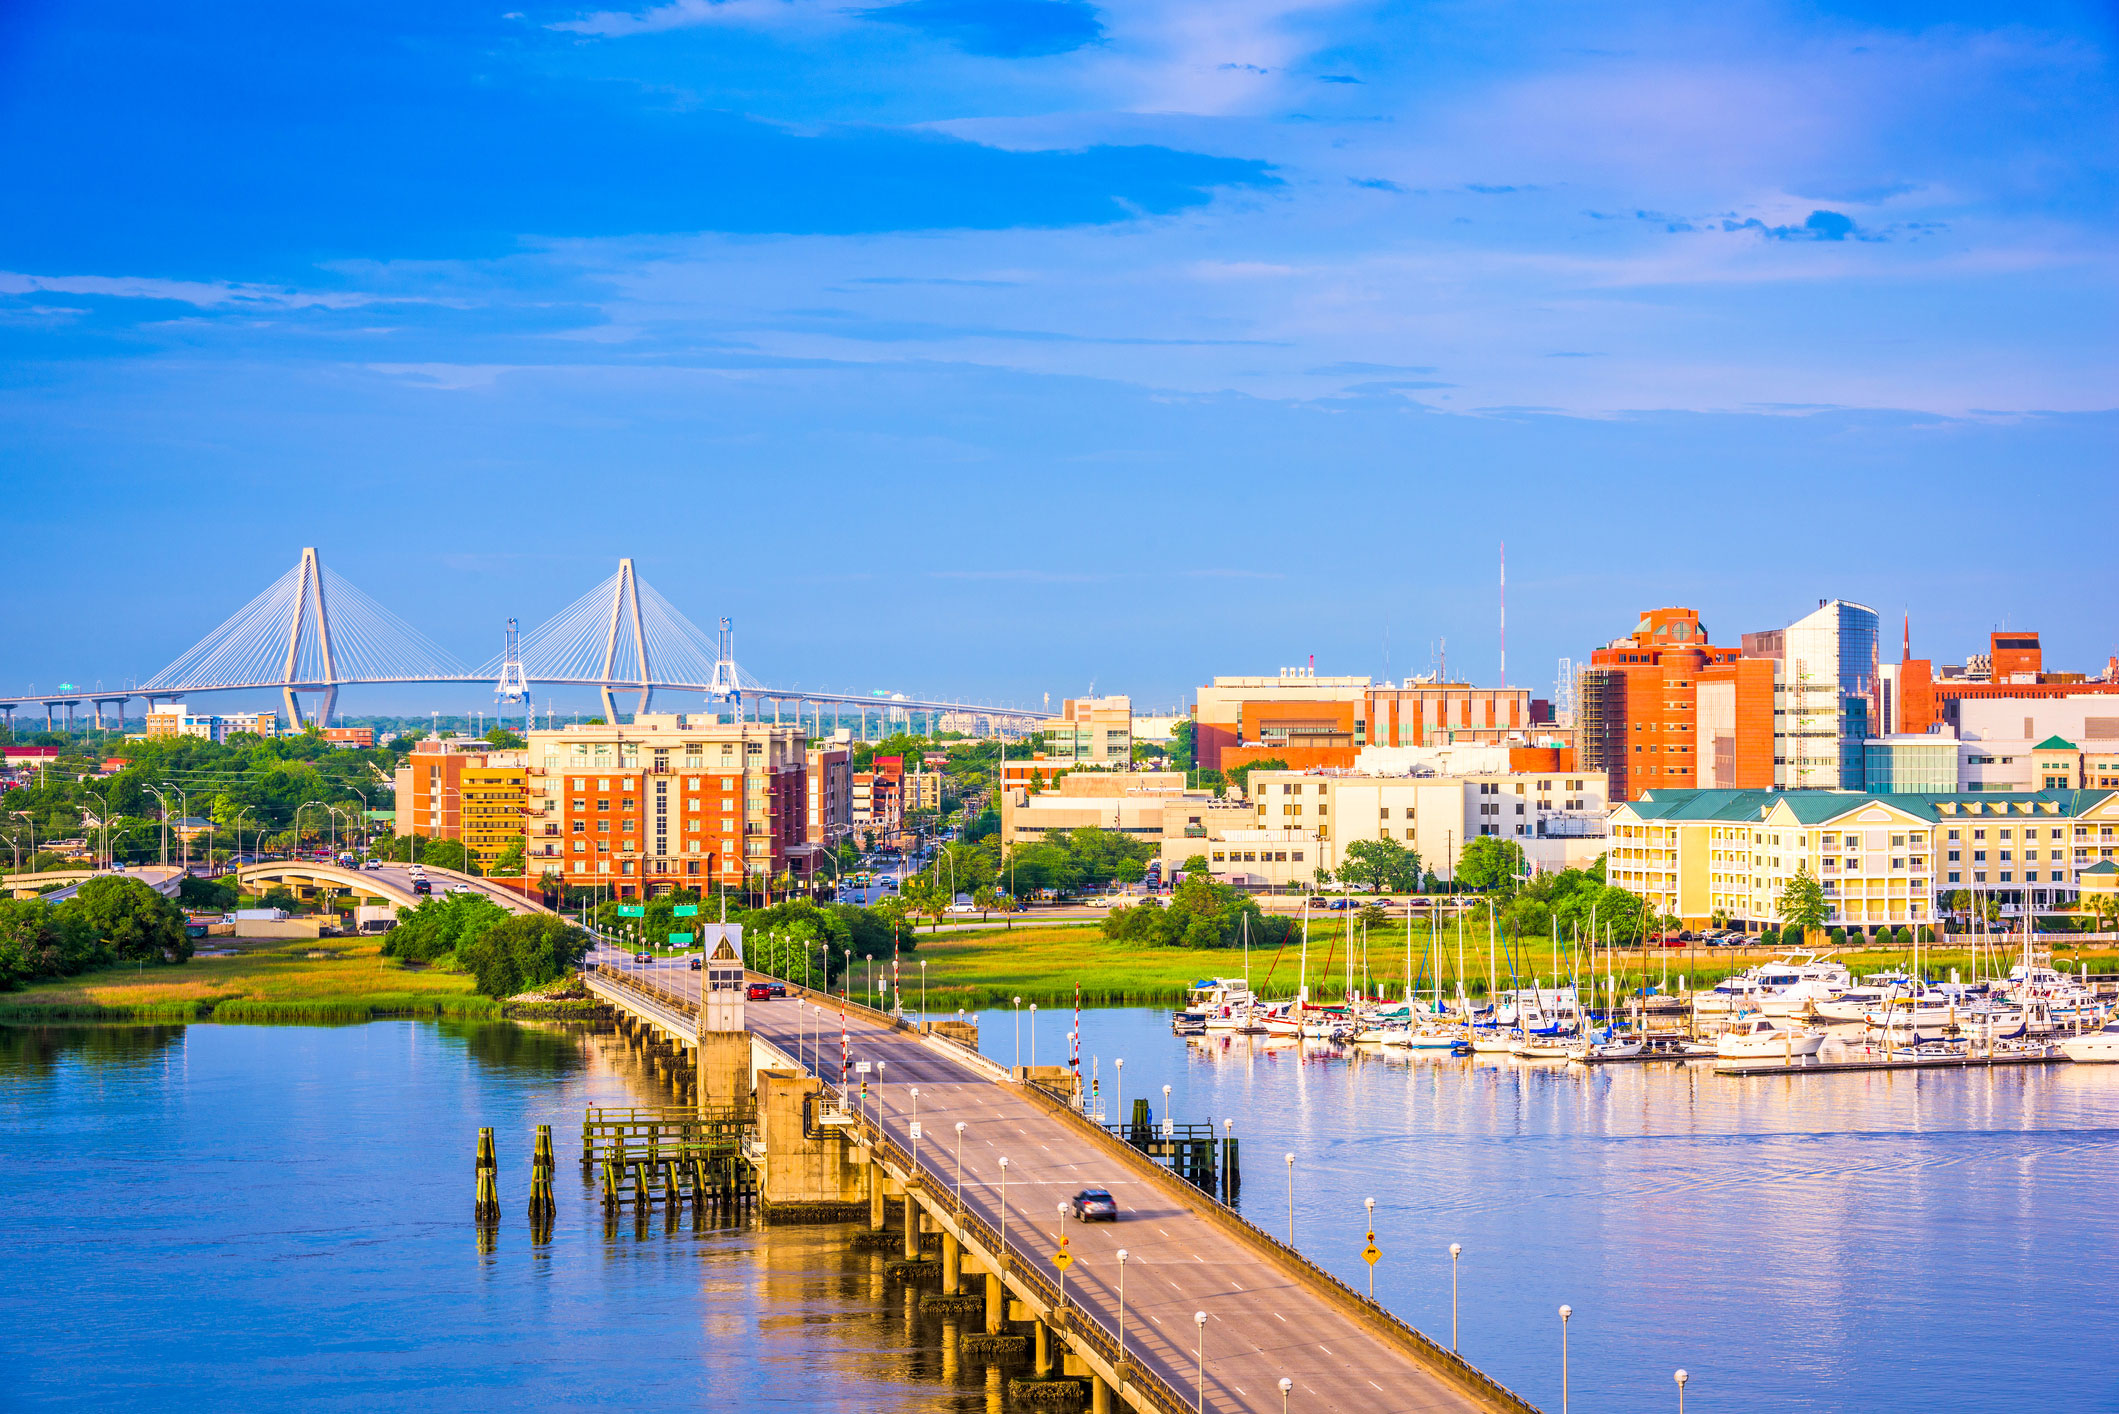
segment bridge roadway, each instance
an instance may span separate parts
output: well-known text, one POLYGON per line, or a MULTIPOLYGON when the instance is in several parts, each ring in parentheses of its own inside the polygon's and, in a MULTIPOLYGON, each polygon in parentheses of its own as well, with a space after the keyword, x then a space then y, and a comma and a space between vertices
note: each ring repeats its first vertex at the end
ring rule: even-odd
MULTIPOLYGON (((1007 1156, 1005 1230, 1010 1251, 1053 1283, 1059 1207, 1084 1187, 1107 1187, 1118 1200, 1122 1220, 1109 1224, 1064 1223, 1074 1261, 1066 1276, 1066 1299, 1112 1332, 1118 1331, 1117 1250, 1125 1248, 1124 1348, 1132 1362, 1151 1364, 1168 1386, 1190 1397, 1196 1384, 1197 1312, 1206 1311, 1204 1408, 1223 1411, 1281 1411, 1280 1378, 1291 1378, 1290 1408, 1365 1414, 1394 1411, 1528 1410, 1512 1396, 1480 1397, 1345 1307, 1258 1241, 1244 1242, 1204 1215, 1214 1200, 1173 1174, 1145 1178, 1018 1086, 953 1058, 913 1034, 849 1010, 845 1023, 850 1060, 882 1063, 881 1080, 871 1072, 867 1113, 898 1146, 916 1154, 925 1184, 947 1202, 958 1190, 956 1122, 966 1124, 961 1150, 962 1201, 992 1228, 1002 1225, 1002 1157, 1007 1156), (912 1145, 908 1125, 916 1117, 923 1127, 923 1143, 912 1145)), ((838 1082, 841 1055, 839 1006, 794 996, 746 1005, 746 1025, 830 1084, 838 1082)), ((614 950, 600 948, 597 961, 632 971, 697 1005, 700 978, 681 960, 639 969, 614 950)), ((1281 1166, 1275 1161, 1260 1174, 1268 1194, 1281 1166)))

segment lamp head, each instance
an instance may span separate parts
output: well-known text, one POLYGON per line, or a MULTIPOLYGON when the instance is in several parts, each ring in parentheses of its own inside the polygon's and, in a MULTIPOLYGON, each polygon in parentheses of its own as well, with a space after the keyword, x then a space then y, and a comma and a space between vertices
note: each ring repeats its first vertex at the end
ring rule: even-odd
POLYGON ((1558 1313, 1564 1322, 1571 1318, 1572 1311, 1571 1306, 1564 1304, 1558 1308, 1558 1313))
POLYGON ((1128 1253, 1127 1249, 1121 1248, 1116 1253, 1117 1260, 1122 1264, 1128 1259, 1128 1253))
POLYGON ((960 1135, 965 1132, 967 1125, 965 1121, 959 1121, 954 1124, 955 1132, 960 1135))
POLYGON ((1674 1372, 1674 1381, 1681 1387, 1685 1385, 1689 1379, 1689 1375, 1687 1371, 1681 1368, 1674 1372))
POLYGON ((1450 1254, 1455 1261, 1461 1254, 1462 1249, 1460 1244, 1452 1242, 1449 1248, 1450 1254))
POLYGON ((1284 1396, 1292 1389, 1292 1380, 1287 1377, 1282 1377, 1278 1383, 1279 1388, 1284 1396))
POLYGON ((1207 1313, 1203 1311, 1196 1311, 1194 1316, 1195 1322, 1198 1326, 1203 1327, 1207 1320, 1207 1313))
POLYGON ((1291 1151, 1284 1155, 1287 1164, 1291 1169, 1295 1161, 1295 1156, 1291 1151))

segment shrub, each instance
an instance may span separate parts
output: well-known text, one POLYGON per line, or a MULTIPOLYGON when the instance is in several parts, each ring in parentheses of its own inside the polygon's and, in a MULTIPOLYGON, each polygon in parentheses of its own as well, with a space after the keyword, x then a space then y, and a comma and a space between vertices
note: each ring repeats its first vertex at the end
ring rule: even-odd
POLYGON ((105 875, 82 883, 73 900, 59 906, 62 912, 74 912, 117 958, 129 961, 181 962, 190 958, 193 949, 186 932, 184 914, 172 900, 164 897, 140 879, 105 875))
POLYGON ((416 909, 399 908, 397 925, 383 937, 381 955, 405 961, 429 962, 457 951, 509 917, 506 910, 483 895, 465 893, 425 899, 416 909))
POLYGON ((577 966, 588 949, 588 935, 555 915, 519 915, 485 928, 458 948, 459 961, 473 974, 479 992, 499 999, 559 978, 577 966))

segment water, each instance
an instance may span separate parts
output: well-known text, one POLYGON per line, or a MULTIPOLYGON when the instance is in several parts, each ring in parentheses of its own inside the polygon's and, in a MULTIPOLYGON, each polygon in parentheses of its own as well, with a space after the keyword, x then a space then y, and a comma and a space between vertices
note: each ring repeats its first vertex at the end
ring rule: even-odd
MULTIPOLYGON (((1674 1370, 1688 1370, 1687 1410, 2119 1410, 2119 1360, 2098 1313, 2110 1310, 2119 1213, 2110 1185, 2119 1168, 2119 1067, 2056 1066, 1765 1079, 1716 1076, 1708 1065, 1596 1067, 1296 1048, 1251 1037, 1173 1038, 1164 1012, 1090 1011, 1083 1018, 1085 1069, 1093 1057, 1111 1118, 1143 1095, 1181 1121, 1233 1118, 1242 1141, 1244 1215, 1278 1236, 1288 1230, 1288 1152, 1293 1152, 1295 1240, 1313 1260, 1363 1291, 1364 1198, 1376 1198, 1376 1296, 1402 1317, 1446 1343, 1451 1319, 1448 1244, 1461 1243, 1459 1322, 1463 1354, 1535 1403, 1560 1408, 1560 1304, 1569 1304, 1572 1409, 1675 1408, 1674 1370), (1123 1098, 1112 1061, 1125 1057, 1123 1098)), ((1069 1020, 1041 1014, 1038 1061, 1062 1061, 1069 1020)), ((1006 1010, 984 1016, 985 1050, 1009 1060, 1014 1021, 1006 1010)))
MULTIPOLYGON (((999 1399, 880 1278, 880 1257, 844 1251, 842 1230, 632 1225, 609 1237, 575 1162, 582 1106, 656 1098, 607 1042, 511 1024, 378 1023, 354 1027, 0 1028, 0 1192, 11 1218, 0 1234, 0 1403, 9 1407, 424 1408, 499 1397, 530 1407, 724 1401, 814 1409, 989 1411, 999 1399), (561 1158, 555 1239, 534 1247, 524 1220, 529 1132, 551 1122, 561 1158), (472 1139, 481 1123, 498 1130, 505 1220, 489 1252, 470 1225, 472 1139)), ((1571 1303, 1571 1408, 1584 1411, 1674 1408, 1673 1368, 1689 1369, 1688 1410, 2119 1410, 2119 1363, 2105 1334, 2119 1066, 1737 1080, 1668 1065, 1579 1069, 1395 1056, 1347 1060, 1218 1037, 1187 1045, 1155 1011, 1087 1012, 1082 1030, 1115 1114, 1115 1058, 1126 1057, 1124 1091, 1188 1119, 1235 1117, 1244 1145, 1243 1211, 1272 1232, 1286 1228, 1288 1151, 1296 1152, 1294 1228, 1303 1250, 1360 1289, 1364 1197, 1377 1198, 1377 1296, 1444 1341, 1450 1322, 1448 1243, 1461 1242, 1461 1342, 1466 1355, 1542 1406, 1559 1409, 1559 1303, 1571 1303)), ((986 1052, 1012 1060, 1011 1017, 986 1017, 986 1052)), ((1066 1020, 1042 1013, 1039 1060, 1059 1059, 1066 1020)))
POLYGON ((93 1408, 396 1409, 450 1406, 696 1408, 710 1401, 805 1409, 984 1410, 983 1370, 957 1371, 938 1322, 920 1320, 881 1279, 880 1257, 846 1252, 840 1228, 666 1227, 658 1211, 641 1237, 629 1213, 607 1241, 599 1207, 577 1176, 582 1107, 658 1099, 618 1058, 587 1038, 519 1026, 392 1023, 345 1027, 0 1028, 0 1195, 11 1218, 0 1234, 0 1406, 93 1408), (560 1212, 552 1243, 533 1247, 525 1223, 530 1133, 539 1121, 554 1125, 560 1212), (504 1219, 492 1251, 482 1251, 471 1220, 475 1130, 492 1124, 501 1148, 504 1219))

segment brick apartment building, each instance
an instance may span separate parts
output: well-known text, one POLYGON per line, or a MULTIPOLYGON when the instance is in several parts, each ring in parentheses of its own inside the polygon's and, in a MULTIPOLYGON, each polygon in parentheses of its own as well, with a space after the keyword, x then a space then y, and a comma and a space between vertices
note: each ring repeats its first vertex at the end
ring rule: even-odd
POLYGON ((815 853, 808 837, 806 733, 798 727, 641 713, 626 725, 581 724, 529 733, 532 793, 528 822, 532 874, 550 868, 570 886, 606 886, 619 898, 649 897, 713 883, 732 889, 791 873, 806 879, 815 853))

